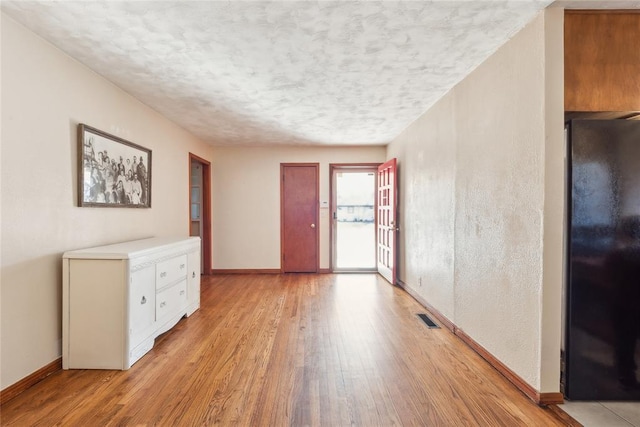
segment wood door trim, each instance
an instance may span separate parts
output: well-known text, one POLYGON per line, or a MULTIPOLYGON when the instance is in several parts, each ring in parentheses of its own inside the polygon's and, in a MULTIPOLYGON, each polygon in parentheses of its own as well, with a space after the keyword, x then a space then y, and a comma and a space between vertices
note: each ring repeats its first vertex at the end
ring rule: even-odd
MULTIPOLYGON (((280 232, 281 236, 280 249, 280 272, 284 274, 284 259, 285 249, 284 244, 285 240, 284 227, 284 212, 285 208, 284 197, 284 171, 286 167, 315 167, 316 179, 316 195, 319 199, 319 163, 280 163, 280 232)), ((317 274, 319 270, 320 243, 319 232, 320 227, 319 200, 316 200, 316 220, 317 226, 315 227, 316 241, 316 248, 315 271, 317 274)))
MULTIPOLYGON (((193 160, 203 165, 202 183, 201 221, 203 241, 202 245, 203 269, 201 273, 207 275, 211 274, 212 259, 211 250, 212 239, 211 232, 211 162, 190 152, 189 155, 189 187, 188 191, 189 205, 191 204, 191 187, 192 183, 191 172, 191 164, 193 160)), ((189 225, 188 230, 190 230, 191 216, 189 211, 189 225)))
POLYGON ((333 218, 332 214, 336 208, 334 197, 334 171, 337 169, 346 169, 356 171, 360 169, 364 170, 371 169, 374 173, 375 180, 374 187, 374 226, 376 230, 375 235, 375 251, 377 254, 377 222, 378 218, 376 190, 377 188, 377 167, 383 163, 330 163, 329 166, 329 247, 329 272, 334 272, 334 245, 333 247, 334 231, 333 218))
POLYGON ((574 15, 583 15, 604 14, 639 14, 640 10, 628 9, 565 9, 565 14, 574 15))

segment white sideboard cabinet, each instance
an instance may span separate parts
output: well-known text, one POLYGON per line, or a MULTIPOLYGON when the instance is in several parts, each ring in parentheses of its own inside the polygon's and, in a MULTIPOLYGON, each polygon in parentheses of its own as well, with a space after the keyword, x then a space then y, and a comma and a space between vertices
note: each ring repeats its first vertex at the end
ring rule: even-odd
POLYGON ((153 347, 155 338, 173 327, 182 317, 190 315, 200 307, 200 238, 152 238, 66 252, 63 257, 63 369, 128 369, 153 347))

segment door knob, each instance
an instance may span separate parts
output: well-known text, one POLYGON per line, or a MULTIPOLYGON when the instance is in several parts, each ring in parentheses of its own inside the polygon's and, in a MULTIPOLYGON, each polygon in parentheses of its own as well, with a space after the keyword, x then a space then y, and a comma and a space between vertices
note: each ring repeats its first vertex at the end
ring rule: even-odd
POLYGON ((311 224, 310 228, 311 226, 311 228, 315 228, 315 224, 311 224))

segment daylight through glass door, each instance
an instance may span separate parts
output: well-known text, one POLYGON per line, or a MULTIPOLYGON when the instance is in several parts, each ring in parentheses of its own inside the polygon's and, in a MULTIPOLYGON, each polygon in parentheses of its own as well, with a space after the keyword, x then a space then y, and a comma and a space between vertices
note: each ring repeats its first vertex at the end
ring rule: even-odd
POLYGON ((334 204, 333 209, 334 251, 334 261, 333 266, 335 271, 360 271, 375 270, 376 266, 375 239, 375 180, 376 176, 374 170, 340 170, 336 169, 334 177, 334 204))

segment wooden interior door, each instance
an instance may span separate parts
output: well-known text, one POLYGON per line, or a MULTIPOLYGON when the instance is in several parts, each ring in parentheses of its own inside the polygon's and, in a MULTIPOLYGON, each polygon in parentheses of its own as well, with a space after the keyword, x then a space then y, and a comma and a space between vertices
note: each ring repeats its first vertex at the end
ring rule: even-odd
POLYGON ((377 268, 379 273, 392 284, 396 284, 396 256, 397 222, 396 218, 397 214, 396 204, 397 182, 397 160, 394 158, 378 167, 377 206, 378 211, 377 220, 377 268))
POLYGON ((319 262, 319 242, 318 225, 319 213, 318 198, 319 164, 281 164, 281 263, 283 272, 318 272, 319 262))

